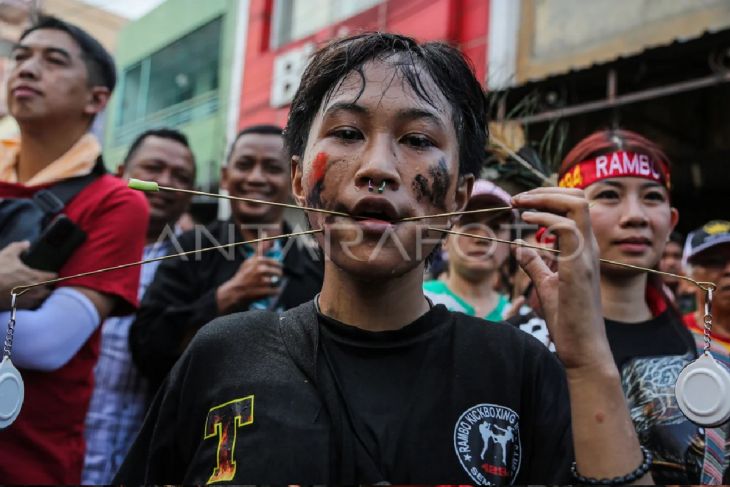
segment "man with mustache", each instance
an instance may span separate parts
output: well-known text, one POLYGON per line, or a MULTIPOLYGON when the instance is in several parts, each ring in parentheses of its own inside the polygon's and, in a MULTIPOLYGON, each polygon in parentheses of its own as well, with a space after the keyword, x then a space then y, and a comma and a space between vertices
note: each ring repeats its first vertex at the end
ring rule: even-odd
MULTIPOLYGON (((166 261, 161 264, 145 297, 130 332, 130 345, 133 358, 141 373, 149 379, 152 391, 156 390, 198 329, 216 317, 239 311, 258 309, 286 310, 309 300, 321 289, 322 275, 321 264, 314 260, 317 255, 311 248, 304 248, 289 239, 282 239, 251 246, 239 246, 166 261)), ((221 173, 221 186, 232 196, 284 203, 290 198, 290 171, 285 158, 282 128, 270 125, 258 125, 243 129, 233 143, 221 173)), ((180 236, 179 243, 184 251, 287 233, 292 230, 283 220, 283 207, 240 202, 232 203, 232 219, 226 222, 218 221, 204 228, 197 228, 180 236)))
MULTIPOLYGON (((117 80, 113 59, 97 40, 76 26, 52 17, 43 17, 25 31, 11 52, 11 68, 7 86, 9 111, 20 126, 20 140, 0 140, 0 197, 5 210, 11 202, 36 201, 45 188, 60 201, 59 190, 85 180, 84 186, 61 206, 61 212, 85 235, 85 239, 58 268, 58 276, 65 277, 138 260, 143 250, 148 214, 144 196, 128 189, 122 181, 104 171, 99 142, 89 130, 94 118, 105 108, 117 80)), ((109 316, 130 314, 137 305, 139 268, 127 268, 101 275, 82 276, 59 283, 37 309, 18 311, 12 359, 22 374, 25 385, 25 402, 15 422, 0 431, 0 479, 7 484, 79 484, 84 454, 83 425, 93 387, 93 368, 99 356, 99 325, 109 316)), ((28 232, 5 247, 4 258, 14 251, 13 265, 0 264, 1 282, 6 285, 6 278, 23 277, 12 269, 20 264, 19 254, 28 245, 17 241, 29 239, 28 232)), ((27 213, 13 221, 0 223, 0 237, 6 237, 31 221, 27 213)), ((69 242, 62 236, 49 242, 55 250, 43 253, 47 261, 59 256, 57 244, 69 242)), ((60 214, 57 205, 48 206, 47 216, 60 214)), ((25 282, 13 282, 11 286, 34 283, 32 276, 25 282)), ((1 312, 0 321, 7 324, 8 312, 1 312)), ((10 289, 1 289, 4 298, 10 289)))

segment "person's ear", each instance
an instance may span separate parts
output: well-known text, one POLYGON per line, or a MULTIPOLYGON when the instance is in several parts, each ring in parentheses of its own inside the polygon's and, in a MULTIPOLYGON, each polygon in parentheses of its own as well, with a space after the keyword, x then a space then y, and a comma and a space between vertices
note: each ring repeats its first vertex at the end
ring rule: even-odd
POLYGON ((473 189, 475 178, 473 174, 459 176, 459 177, 455 194, 455 211, 462 211, 467 205, 473 189))
MULTIPOLYGON (((459 176, 455 193, 454 202, 454 211, 461 211, 465 209, 469 201, 473 188, 475 179, 473 174, 468 174, 466 175, 459 176)), ((452 216, 450 219, 451 226, 455 225, 460 217, 458 216, 452 216)))
POLYGON ((115 175, 120 178, 123 178, 125 174, 125 170, 126 166, 123 164, 119 164, 117 167, 115 175))
POLYGON ((451 243, 453 240, 452 235, 445 235, 442 241, 442 248, 448 253, 451 249, 451 243))
POLYGON ((677 209, 673 207, 671 207, 670 212, 671 210, 670 222, 671 226, 670 230, 670 234, 673 231, 677 224, 679 219, 679 213, 677 209))
POLYGON ((108 88, 101 86, 94 86, 90 88, 89 96, 83 112, 87 115, 93 116, 103 111, 106 107, 112 92, 108 88))
POLYGON ((305 204, 306 200, 305 191, 303 187, 303 164, 300 156, 292 155, 291 160, 291 179, 292 195, 299 206, 306 206, 305 204))
POLYGON ((225 165, 221 167, 220 182, 220 188, 224 190, 228 191, 228 167, 229 166, 225 165))

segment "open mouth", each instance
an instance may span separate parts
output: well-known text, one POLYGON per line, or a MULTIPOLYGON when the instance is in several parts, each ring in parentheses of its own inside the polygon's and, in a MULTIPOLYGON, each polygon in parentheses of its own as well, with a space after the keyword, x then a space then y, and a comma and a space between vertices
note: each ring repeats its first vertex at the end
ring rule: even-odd
POLYGON ((391 224, 396 222, 401 217, 394 206, 387 200, 383 198, 371 197, 366 197, 359 201, 348 213, 355 219, 362 221, 371 221, 391 224))

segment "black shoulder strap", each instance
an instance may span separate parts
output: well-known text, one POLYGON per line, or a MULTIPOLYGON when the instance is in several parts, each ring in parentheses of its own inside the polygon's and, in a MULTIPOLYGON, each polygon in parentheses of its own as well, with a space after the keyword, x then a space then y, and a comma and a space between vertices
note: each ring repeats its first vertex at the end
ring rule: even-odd
POLYGON ((54 214, 60 212, 70 200, 80 192, 84 188, 102 175, 106 173, 106 170, 101 155, 97 160, 93 169, 89 174, 64 180, 38 192, 34 196, 35 201, 45 213, 54 214))

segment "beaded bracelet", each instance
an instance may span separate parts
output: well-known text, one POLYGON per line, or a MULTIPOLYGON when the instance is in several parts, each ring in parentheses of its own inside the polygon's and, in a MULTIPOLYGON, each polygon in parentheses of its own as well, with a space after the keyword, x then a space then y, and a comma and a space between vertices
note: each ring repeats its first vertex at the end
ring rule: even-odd
POLYGON ((576 462, 573 462, 571 468, 571 472, 574 478, 579 484, 594 485, 618 485, 631 483, 640 478, 648 472, 653 462, 653 455, 648 449, 643 446, 640 446, 643 456, 643 463, 632 472, 626 475, 609 479, 608 478, 600 479, 582 476, 577 471, 576 462))

